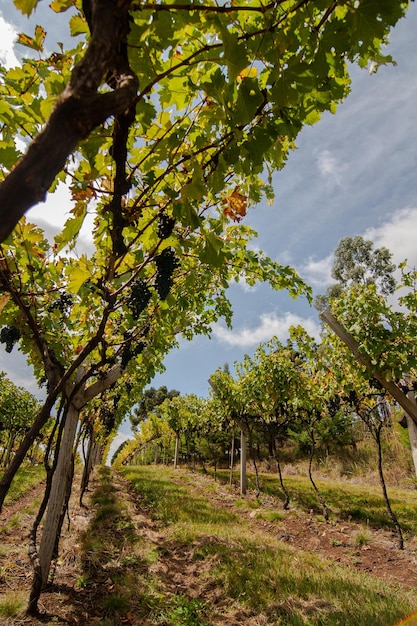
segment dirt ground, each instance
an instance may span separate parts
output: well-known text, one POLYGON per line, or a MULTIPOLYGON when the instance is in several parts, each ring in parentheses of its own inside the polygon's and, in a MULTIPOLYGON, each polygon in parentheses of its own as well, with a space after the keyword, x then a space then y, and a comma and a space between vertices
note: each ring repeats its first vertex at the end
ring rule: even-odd
MULTIPOLYGON (((231 509, 247 518, 248 523, 262 529, 262 532, 297 548, 311 552, 354 569, 385 580, 390 584, 415 589, 417 585, 417 539, 408 540, 403 551, 395 548, 396 537, 388 531, 366 529, 368 539, 362 546, 358 540, 358 533, 363 533, 363 527, 351 522, 338 522, 326 523, 311 512, 304 512, 295 508, 285 512, 283 519, 271 522, 261 519, 262 509, 276 509, 276 502, 266 496, 261 496, 261 506, 256 505, 255 494, 248 494, 247 499, 252 499, 255 508, 239 509, 234 505, 240 494, 216 483, 214 490, 212 479, 200 474, 187 475, 187 486, 208 498, 215 507, 231 509)), ((99 615, 94 616, 95 594, 75 584, 81 574, 79 537, 94 515, 94 507, 79 507, 76 489, 71 508, 70 524, 66 524, 61 542, 61 554, 55 568, 52 591, 43 593, 39 607, 44 616, 41 620, 21 614, 18 618, 0 618, 0 622, 12 626, 39 626, 46 624, 94 625, 102 623, 99 615)), ((32 571, 27 555, 28 533, 33 521, 33 512, 25 512, 44 489, 40 484, 22 499, 4 508, 0 516, 0 595, 14 590, 28 594, 31 583, 32 571)), ((174 550, 165 550, 163 561, 158 563, 160 570, 166 573, 166 592, 194 590, 197 598, 202 591, 197 564, 174 550)), ((128 484, 115 472, 114 481, 117 496, 128 508, 130 517, 137 531, 157 546, 164 541, 163 532, 135 500, 128 484)), ((210 602, 221 602, 222 590, 210 589, 210 602)), ((236 617, 227 624, 255 624, 242 615, 236 617)), ((184 478, 180 473, 176 479, 183 484, 184 478)))

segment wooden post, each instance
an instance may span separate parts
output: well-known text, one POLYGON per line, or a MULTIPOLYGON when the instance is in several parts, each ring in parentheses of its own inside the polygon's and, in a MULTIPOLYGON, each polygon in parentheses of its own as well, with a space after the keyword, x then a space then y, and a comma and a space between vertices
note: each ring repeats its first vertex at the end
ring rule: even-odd
POLYGON ((241 495, 245 495, 247 488, 246 465, 246 433, 243 427, 241 427, 241 443, 240 466, 240 491, 241 495))
POLYGON ((233 482, 233 472, 234 464, 235 444, 235 433, 233 429, 231 445, 230 460, 230 464, 229 471, 230 469, 229 480, 229 485, 231 486, 233 482))
POLYGON ((175 434, 175 442, 174 461, 174 469, 177 469, 178 465, 179 444, 179 434, 177 431, 175 434))
POLYGON ((360 351, 359 346, 353 336, 349 334, 333 315, 330 310, 326 310, 319 315, 339 337, 357 358, 359 362, 365 366, 368 370, 380 383, 385 389, 398 403, 404 410, 409 417, 417 424, 417 407, 402 391, 393 381, 387 381, 382 372, 374 367, 371 363, 369 358, 360 351))

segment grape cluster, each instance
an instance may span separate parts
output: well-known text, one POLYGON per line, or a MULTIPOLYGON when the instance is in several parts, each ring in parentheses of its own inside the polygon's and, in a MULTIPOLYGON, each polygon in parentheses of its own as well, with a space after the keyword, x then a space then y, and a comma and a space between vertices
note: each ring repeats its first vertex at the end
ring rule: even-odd
POLYGON ((158 227, 158 236, 162 239, 168 238, 171 234, 175 225, 176 221, 174 217, 167 216, 164 212, 159 216, 158 227))
POLYGON ((335 396, 331 398, 330 398, 327 403, 328 410, 331 417, 335 417, 336 414, 340 407, 340 398, 339 396, 335 396))
POLYGON ((53 303, 49 305, 48 310, 50 312, 57 310, 63 315, 68 313, 69 310, 73 304, 73 299, 72 294, 62 293, 53 303))
POLYGON ((161 300, 164 300, 168 295, 173 283, 172 276, 174 269, 178 266, 178 262, 175 256, 175 251, 171 248, 166 248, 162 253, 155 258, 155 263, 157 268, 157 272, 154 285, 161 300))
POLYGON ((144 311, 148 304, 150 300, 151 296, 151 292, 143 280, 138 280, 131 285, 131 291, 129 297, 128 304, 131 310, 134 319, 138 319, 139 315, 144 311))
POLYGON ((7 353, 11 353, 16 342, 20 339, 21 335, 19 330, 13 326, 4 326, 0 332, 0 342, 5 344, 5 349, 7 353))
POLYGON ((141 353, 145 349, 146 343, 142 341, 138 341, 135 345, 127 345, 122 354, 121 360, 121 364, 122 370, 125 370, 130 360, 141 353))
POLYGON ((115 423, 115 412, 111 411, 109 407, 105 406, 101 408, 101 415, 100 415, 104 428, 105 433, 108 434, 113 430, 115 423))

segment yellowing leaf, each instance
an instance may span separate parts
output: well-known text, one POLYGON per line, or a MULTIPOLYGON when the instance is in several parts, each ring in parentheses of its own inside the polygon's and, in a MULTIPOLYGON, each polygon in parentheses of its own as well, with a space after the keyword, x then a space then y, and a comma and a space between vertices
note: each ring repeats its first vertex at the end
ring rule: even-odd
POLYGON ((29 16, 36 7, 39 1, 40 0, 14 0, 14 4, 18 10, 22 13, 29 16))
POLYGON ((46 35, 47 34, 45 29, 41 26, 40 25, 36 25, 35 30, 35 40, 39 50, 42 51, 43 49, 43 45, 46 35))
POLYGON ((248 67, 241 71, 239 74, 236 81, 240 83, 245 77, 251 78, 255 78, 258 74, 258 70, 257 67, 251 66, 253 67, 248 67))
POLYGON ((53 11, 57 13, 66 11, 68 9, 74 5, 74 0, 52 0, 51 4, 50 2, 50 7, 53 11))
POLYGON ((35 35, 36 36, 32 37, 23 33, 18 34, 17 43, 37 51, 43 51, 43 45, 46 35, 45 29, 41 26, 37 25, 35 28, 35 35))
POLYGON ((227 196, 223 202, 227 206, 224 210, 224 214, 230 217, 234 221, 239 222, 246 215, 247 209, 247 201, 248 197, 242 194, 238 190, 237 186, 232 193, 228 196, 227 196))
POLYGON ((17 43, 26 47, 37 50, 37 45, 35 39, 23 33, 19 33, 17 39, 17 43))
POLYGON ((76 293, 80 290, 81 286, 90 278, 91 274, 89 268, 85 265, 80 263, 76 266, 72 266, 68 268, 66 273, 69 280, 68 287, 69 292, 76 293))
POLYGON ((8 301, 10 297, 9 294, 5 294, 0 296, 0 313, 2 312, 8 301))
POLYGON ((71 17, 69 22, 71 35, 76 36, 82 34, 88 33, 89 31, 87 23, 85 19, 79 15, 75 15, 71 17))

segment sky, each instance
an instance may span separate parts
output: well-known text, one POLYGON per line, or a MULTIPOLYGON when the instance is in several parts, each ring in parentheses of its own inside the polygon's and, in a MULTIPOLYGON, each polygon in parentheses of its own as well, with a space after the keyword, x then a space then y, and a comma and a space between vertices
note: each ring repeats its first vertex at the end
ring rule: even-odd
MULTIPOLYGON (((275 200, 272 206, 262 203, 249 209, 245 222, 259 233, 255 245, 280 263, 292 265, 317 294, 323 293, 331 282, 332 253, 342 237, 360 235, 373 241, 376 247, 385 246, 392 252, 395 264, 407 260, 410 266, 417 267, 417 130, 416 113, 417 91, 417 3, 411 3, 408 14, 392 32, 387 51, 398 64, 380 67, 374 75, 353 66, 351 93, 334 115, 326 114, 319 123, 302 131, 284 169, 274 175, 275 200)), ((302 324, 310 334, 318 338, 320 327, 315 309, 303 297, 293 301, 286 292, 276 292, 264 284, 250 288, 241 284, 230 287, 229 294, 234 309, 233 330, 221 322, 214 326, 211 338, 199 337, 190 342, 181 340, 179 349, 173 350, 165 360, 166 371, 154 379, 152 386, 166 385, 168 389, 205 396, 208 392, 208 377, 227 362, 232 372, 234 363, 241 362, 245 354, 252 354, 258 345, 275 335, 282 341, 286 340, 290 325, 302 324)), ((32 33, 34 23, 46 24, 50 14, 46 3, 41 2, 30 21, 17 12, 9 0, 0 0, 0 63, 11 65, 16 63, 24 51, 14 41, 18 32, 32 33)), ((63 223, 68 194, 63 186, 56 197, 30 210, 28 217, 51 232, 63 223)), ((8 356, 0 346, 0 369, 6 372, 10 379, 36 393, 32 376, 19 352, 8 356)), ((56 50, 55 42, 66 40, 66 14, 56 17, 47 30, 46 46, 56 50)), ((128 423, 123 424, 118 442, 129 433, 128 423)))

